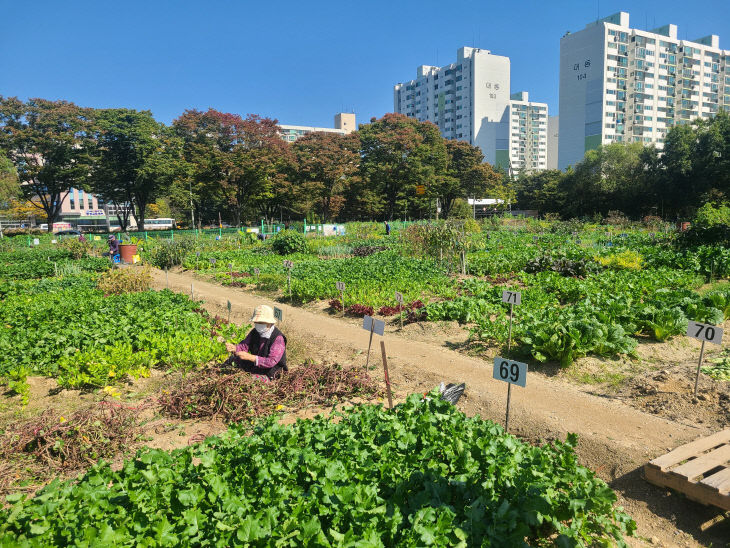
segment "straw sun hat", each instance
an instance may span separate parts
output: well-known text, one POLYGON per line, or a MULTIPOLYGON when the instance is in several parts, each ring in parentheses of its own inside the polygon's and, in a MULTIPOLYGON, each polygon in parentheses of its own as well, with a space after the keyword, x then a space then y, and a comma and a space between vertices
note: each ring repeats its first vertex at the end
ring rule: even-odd
POLYGON ((259 305, 255 307, 251 320, 251 321, 255 323, 260 323, 275 324, 276 320, 273 310, 270 306, 264 305, 259 305))

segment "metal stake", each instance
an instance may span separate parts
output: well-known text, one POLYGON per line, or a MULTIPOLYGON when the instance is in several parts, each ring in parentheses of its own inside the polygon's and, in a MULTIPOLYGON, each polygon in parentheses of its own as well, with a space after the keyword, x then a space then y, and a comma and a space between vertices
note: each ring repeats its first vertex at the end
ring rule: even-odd
POLYGON ((194 288, 192 282, 191 285, 191 300, 194 300, 194 288))
POLYGON ((697 368, 695 384, 694 391, 694 395, 696 398, 698 391, 698 384, 700 373, 702 363, 704 358, 705 340, 702 340, 699 360, 697 368))
POLYGON ((342 312, 343 318, 345 314, 345 307, 344 294, 344 290, 340 291, 341 295, 342 312))
POLYGON ((385 381, 389 406, 389 410, 393 408, 391 388, 389 377, 385 345, 382 339, 380 343, 384 369, 385 381))
POLYGON ((169 281, 168 272, 168 268, 165 268, 166 282, 166 286, 169 291, 169 281))
MULTIPOLYGON (((511 388, 512 384, 508 382, 507 401, 506 409, 505 428, 505 432, 508 432, 509 424, 510 409, 511 397, 511 388)), ((508 348, 507 357, 509 357, 511 352, 511 338, 513 318, 513 310, 514 304, 510 303, 510 318, 508 336, 508 348)))
POLYGON ((371 327, 370 331, 368 349, 366 361, 366 371, 369 371, 369 359, 372 342, 374 329, 374 318, 371 323, 371 327))

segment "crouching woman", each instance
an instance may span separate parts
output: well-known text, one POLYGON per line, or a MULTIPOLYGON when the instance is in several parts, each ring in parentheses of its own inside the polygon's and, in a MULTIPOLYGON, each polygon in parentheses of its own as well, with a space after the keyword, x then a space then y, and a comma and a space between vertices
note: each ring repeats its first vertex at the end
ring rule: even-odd
POLYGON ((288 371, 286 353, 286 338, 283 334, 275 325, 276 321, 272 307, 260 305, 255 308, 251 321, 255 324, 253 328, 242 342, 236 345, 230 343, 226 343, 226 350, 233 353, 232 363, 250 373, 257 379, 267 382, 279 378, 284 371, 288 371))

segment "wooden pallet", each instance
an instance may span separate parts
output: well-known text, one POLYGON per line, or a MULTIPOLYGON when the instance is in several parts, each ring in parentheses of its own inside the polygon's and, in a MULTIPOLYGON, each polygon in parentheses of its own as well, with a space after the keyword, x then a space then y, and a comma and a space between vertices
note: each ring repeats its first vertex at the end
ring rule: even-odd
POLYGON ((730 428, 707 437, 699 439, 679 447, 670 452, 651 461, 644 466, 645 478, 650 482, 659 486, 668 487, 684 494, 689 498, 703 504, 716 506, 726 511, 730 510, 730 428))

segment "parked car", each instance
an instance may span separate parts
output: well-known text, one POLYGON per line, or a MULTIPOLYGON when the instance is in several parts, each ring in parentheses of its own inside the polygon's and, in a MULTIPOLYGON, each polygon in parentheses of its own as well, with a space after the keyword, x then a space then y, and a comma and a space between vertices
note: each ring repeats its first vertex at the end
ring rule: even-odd
POLYGON ((55 233, 58 236, 80 236, 81 232, 77 230, 71 229, 64 229, 66 230, 62 230, 55 233))

